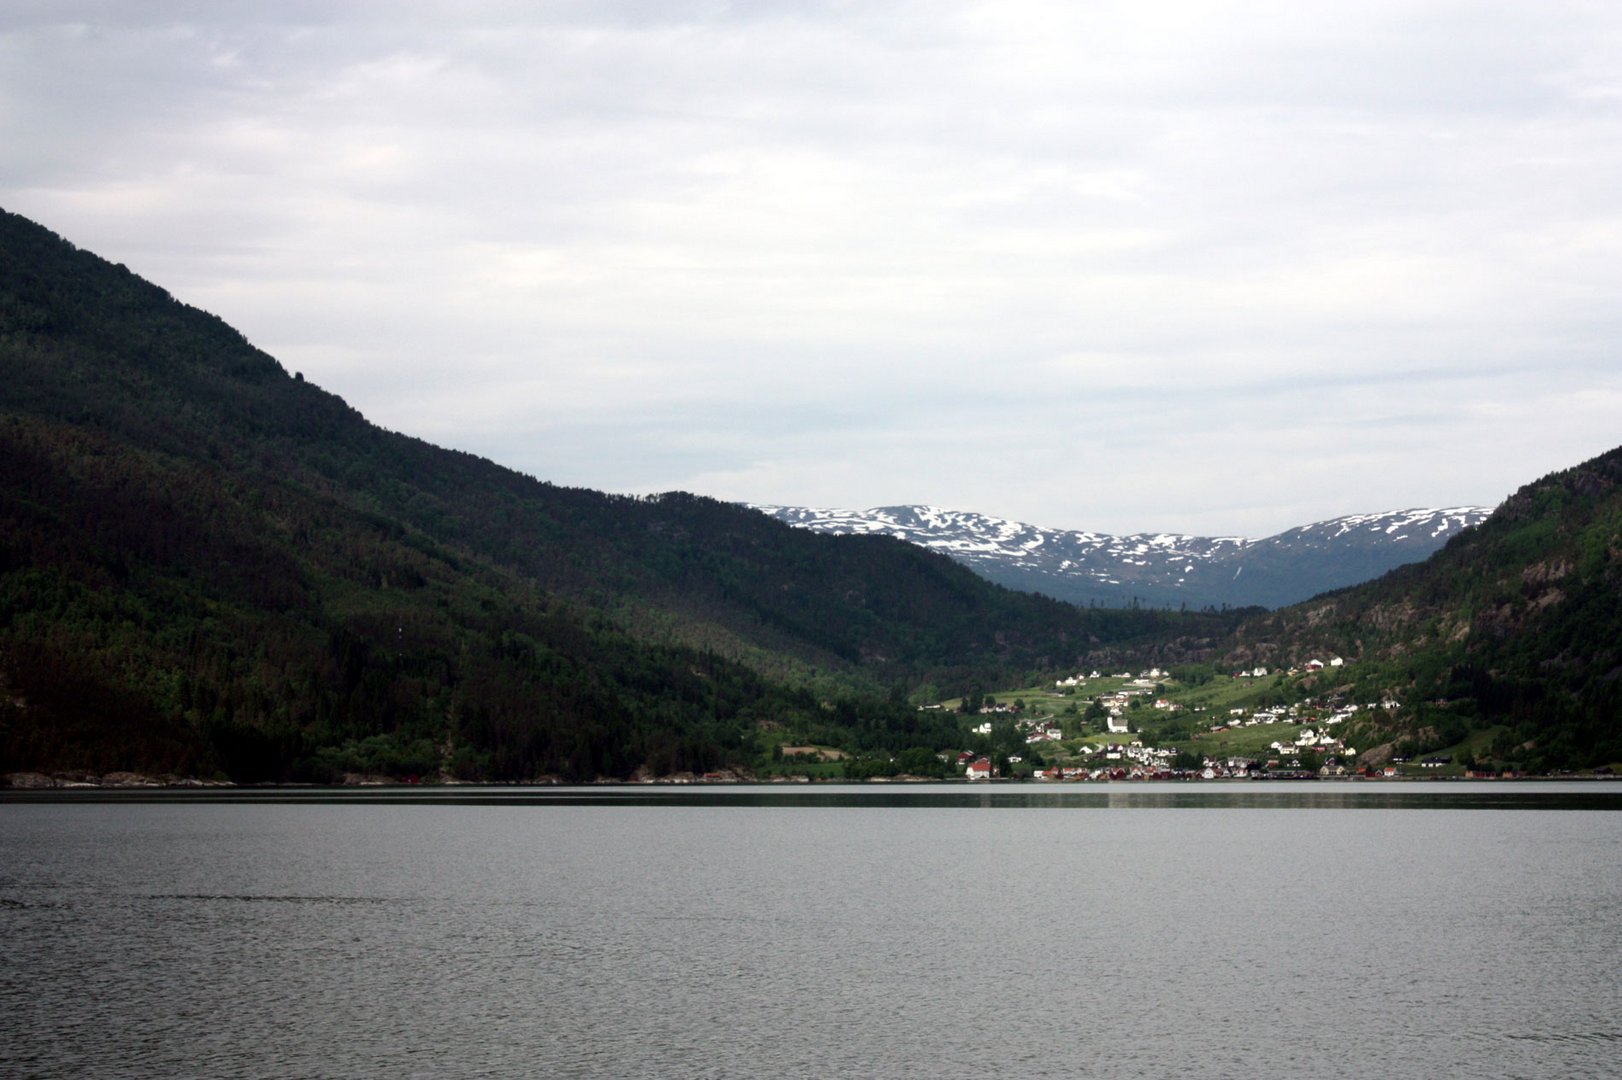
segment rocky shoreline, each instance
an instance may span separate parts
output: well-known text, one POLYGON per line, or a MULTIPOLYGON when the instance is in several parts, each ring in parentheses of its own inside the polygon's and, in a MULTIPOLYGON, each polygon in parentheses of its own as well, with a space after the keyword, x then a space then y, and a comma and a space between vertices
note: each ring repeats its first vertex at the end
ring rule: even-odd
POLYGON ((156 776, 124 771, 115 771, 103 774, 80 772, 49 773, 33 772, 17 772, 0 774, 0 788, 31 790, 77 788, 216 788, 237 786, 229 781, 212 781, 169 774, 156 776))
MULTIPOLYGON (((422 779, 373 774, 347 773, 334 785, 304 784, 263 784, 241 785, 229 780, 207 780, 174 774, 153 775, 127 771, 114 771, 102 774, 84 771, 49 772, 19 771, 0 774, 0 789, 25 790, 175 788, 298 787, 370 787, 395 786, 460 787, 562 786, 570 783, 560 776, 545 775, 514 783, 491 783, 458 779, 450 776, 422 779)), ((723 770, 704 774, 680 773, 663 776, 640 772, 629 780, 600 779, 586 783, 611 785, 640 784, 733 784, 762 782, 743 771, 723 770)), ((805 778, 793 778, 783 782, 805 782, 805 778)))

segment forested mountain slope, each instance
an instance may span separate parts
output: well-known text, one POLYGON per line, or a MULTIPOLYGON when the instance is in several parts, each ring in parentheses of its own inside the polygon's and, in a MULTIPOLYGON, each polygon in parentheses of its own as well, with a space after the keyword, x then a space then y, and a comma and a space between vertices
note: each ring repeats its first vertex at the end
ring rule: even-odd
POLYGON ((340 399, 287 372, 225 324, 16 215, 0 215, 0 768, 126 768, 242 778, 326 778, 350 768, 514 779, 551 772, 576 777, 697 769, 758 760, 761 733, 787 727, 865 746, 932 746, 951 734, 926 731, 899 699, 928 683, 945 691, 1081 661, 1091 650, 1166 635, 1209 639, 1218 622, 1129 613, 1092 613, 992 586, 944 558, 886 538, 826 538, 792 530, 746 509, 687 494, 638 499, 559 487, 371 425, 340 399))
POLYGON ((1366 739, 1394 741, 1415 753, 1468 741, 1477 760, 1535 772, 1622 762, 1622 448, 1523 487, 1481 525, 1454 538, 1429 561, 1396 570, 1382 579, 1252 619, 1241 627, 1229 663, 1302 663, 1316 654, 1339 653, 1349 661, 1345 675, 1325 675, 1322 683, 1348 679, 1355 695, 1392 694, 1404 705, 1366 739))

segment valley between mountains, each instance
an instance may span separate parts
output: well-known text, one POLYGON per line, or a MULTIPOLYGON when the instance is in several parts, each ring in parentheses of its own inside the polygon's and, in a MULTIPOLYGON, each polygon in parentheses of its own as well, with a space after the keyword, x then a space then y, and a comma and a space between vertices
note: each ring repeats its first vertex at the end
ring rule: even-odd
POLYGON ((795 527, 823 533, 891 536, 949 556, 993 582, 1083 605, 1191 608, 1222 607, 1281 607, 1333 589, 1368 581, 1398 566, 1423 560, 1454 536, 1486 519, 1492 508, 1475 506, 1397 511, 1339 517, 1261 539, 1163 534, 1108 535, 1084 531, 1057 530, 980 514, 913 505, 847 510, 758 505, 753 508, 795 527))
POLYGON ((1360 758, 1445 756, 1474 770, 1539 775, 1622 766, 1622 448, 1529 483, 1490 514, 1472 507, 1339 519, 1258 540, 1065 533, 913 506, 850 514, 742 506, 680 491, 643 498, 565 487, 374 425, 342 399, 289 371, 219 319, 19 216, 0 212, 0 775, 2 784, 100 783, 135 775, 179 783, 573 782, 688 779, 958 777, 963 754, 1075 768, 1096 742, 1140 729, 1187 766, 1209 749, 1238 758, 1286 742, 1303 768, 1325 750, 1323 725, 1360 758), (1160 672, 1138 696, 1091 674, 1160 672))

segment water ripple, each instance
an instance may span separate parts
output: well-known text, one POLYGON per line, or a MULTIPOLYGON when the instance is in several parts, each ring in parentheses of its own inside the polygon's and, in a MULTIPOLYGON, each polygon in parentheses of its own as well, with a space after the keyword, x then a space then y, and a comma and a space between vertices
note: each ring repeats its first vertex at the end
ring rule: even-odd
POLYGON ((387 904, 399 902, 393 898, 377 897, 287 895, 268 894, 182 893, 145 894, 143 898, 153 900, 218 901, 255 903, 349 905, 387 904))

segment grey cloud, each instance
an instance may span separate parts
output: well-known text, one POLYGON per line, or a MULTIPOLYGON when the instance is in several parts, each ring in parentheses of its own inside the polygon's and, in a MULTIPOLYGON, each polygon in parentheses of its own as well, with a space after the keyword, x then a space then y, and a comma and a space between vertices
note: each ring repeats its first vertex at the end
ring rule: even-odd
POLYGON ((1254 532, 1403 503, 1493 501, 1534 474, 1606 448, 1622 380, 1615 371, 1622 123, 1616 113, 1622 16, 1585 3, 1467 10, 1449 3, 1070 5, 1066 4, 663 3, 17 4, 0 21, 0 201, 233 321, 258 343, 383 422, 568 483, 638 491, 684 486, 751 501, 856 505, 925 500, 1066 527, 1254 532))

